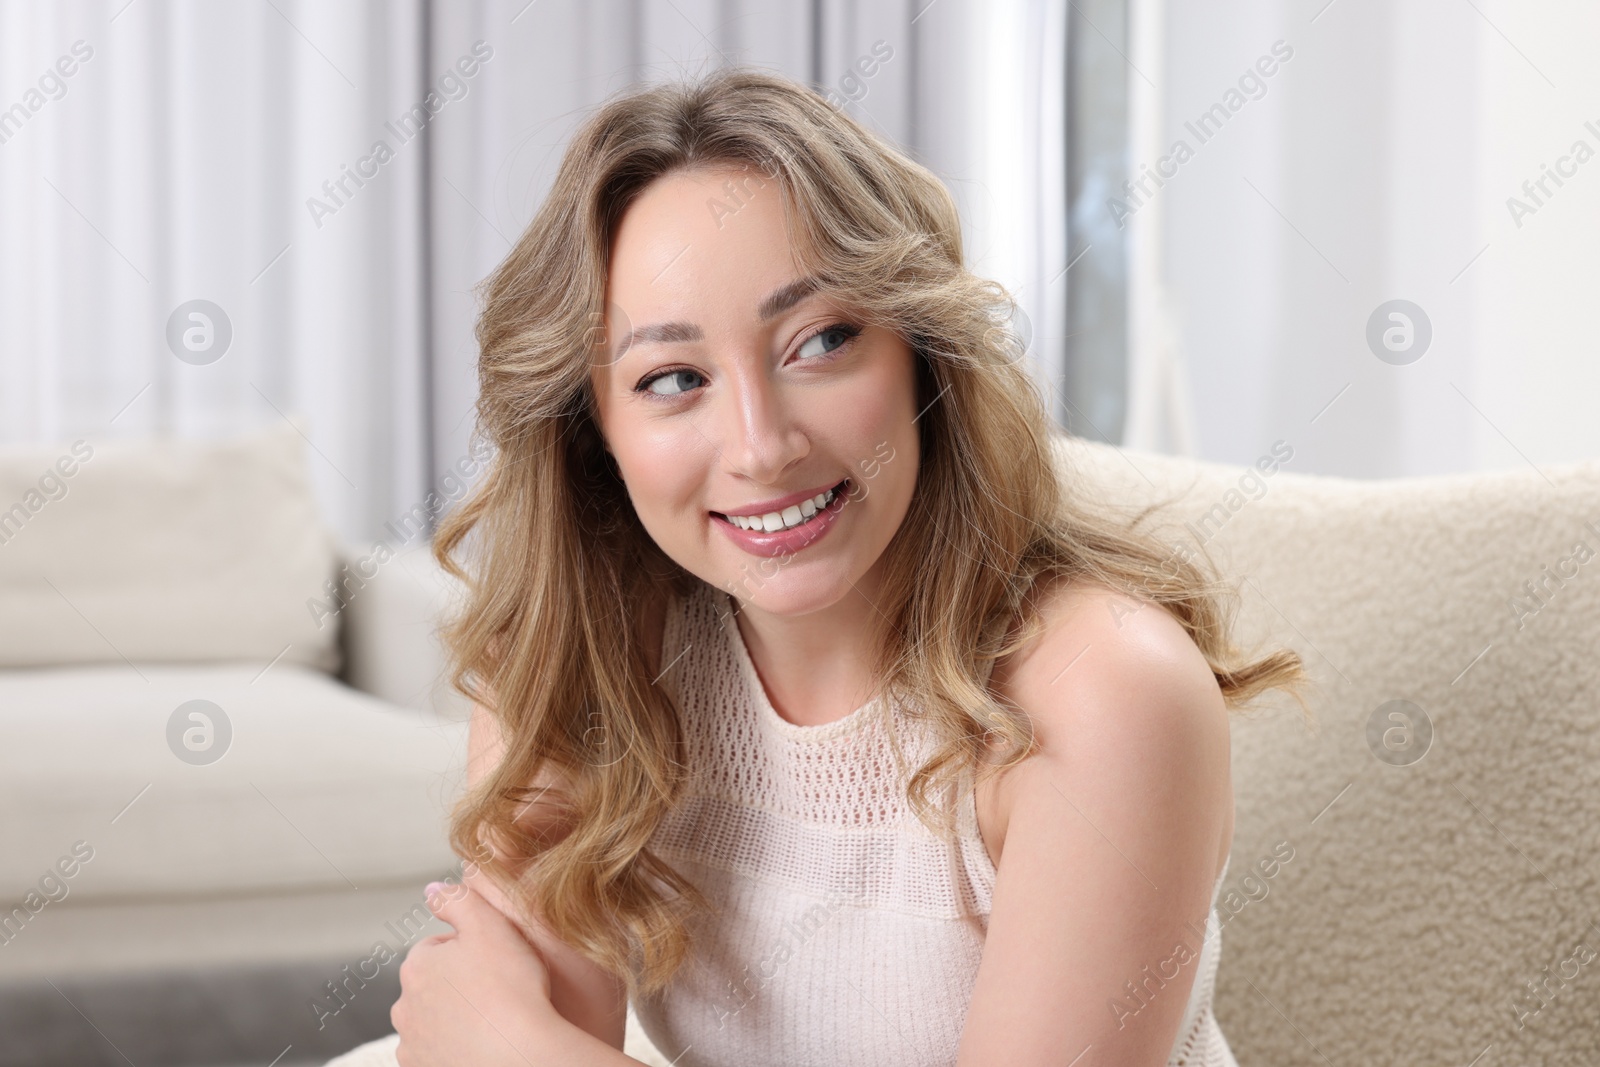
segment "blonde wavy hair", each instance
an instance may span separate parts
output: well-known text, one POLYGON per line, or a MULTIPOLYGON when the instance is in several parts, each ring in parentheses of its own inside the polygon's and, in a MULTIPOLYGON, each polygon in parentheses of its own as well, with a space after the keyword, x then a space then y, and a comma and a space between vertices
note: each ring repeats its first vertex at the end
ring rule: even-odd
POLYGON ((764 71, 734 66, 691 83, 655 86, 608 100, 573 135, 548 196, 512 251, 480 287, 478 428, 495 451, 483 479, 437 529, 434 556, 468 590, 462 609, 441 628, 456 688, 491 713, 506 743, 504 758, 455 804, 449 836, 458 855, 485 857, 479 868, 578 952, 624 980, 630 999, 662 990, 687 956, 690 917, 709 902, 648 847, 652 835, 695 772, 683 763, 678 708, 652 676, 642 621, 700 581, 665 555, 642 527, 598 430, 589 374, 602 342, 611 234, 635 195, 666 173, 713 166, 751 169, 778 182, 797 261, 830 293, 905 340, 915 353, 921 463, 908 513, 887 548, 875 647, 879 695, 901 702, 933 731, 934 753, 907 780, 907 799, 923 823, 948 838, 961 791, 1024 760, 1035 748, 1026 714, 993 698, 984 682, 986 667, 1030 642, 1042 628, 1029 591, 1043 578, 1090 577, 1171 611, 1206 657, 1231 708, 1273 687, 1296 689, 1307 679, 1299 656, 1286 648, 1245 660, 1228 638, 1238 593, 1210 568, 1138 528, 1144 515, 1118 518, 1067 493, 1052 457, 1052 427, 1007 320, 1013 305, 1005 289, 964 269, 957 207, 936 176, 801 84, 764 71))

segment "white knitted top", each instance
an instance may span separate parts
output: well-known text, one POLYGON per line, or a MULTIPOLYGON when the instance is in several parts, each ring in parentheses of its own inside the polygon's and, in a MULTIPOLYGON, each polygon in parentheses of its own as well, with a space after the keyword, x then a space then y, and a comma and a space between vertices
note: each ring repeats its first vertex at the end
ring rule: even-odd
MULTIPOLYGON (((738 629, 733 598, 704 582, 669 608, 663 630, 662 681, 680 709, 693 782, 684 802, 668 815, 651 842, 655 851, 721 909, 721 916, 697 917, 691 957, 663 993, 635 1002, 634 1011, 653 1045, 678 1067, 946 1067, 953 1066, 984 943, 996 874, 978 832, 974 795, 969 788, 958 811, 959 845, 945 842, 912 814, 885 734, 883 702, 873 700, 839 721, 803 727, 780 718, 767 697, 738 629)), ((1204 940, 1191 936, 1170 967, 1193 965, 1199 942, 1197 973, 1169 1066, 1238 1067, 1210 1011, 1220 937, 1214 894, 1204 940)), ((1164 982, 1147 968, 1140 985, 1130 981, 1119 1014, 1134 1016, 1164 982)), ((922 737, 896 707, 903 748, 913 768, 924 751, 922 737)))

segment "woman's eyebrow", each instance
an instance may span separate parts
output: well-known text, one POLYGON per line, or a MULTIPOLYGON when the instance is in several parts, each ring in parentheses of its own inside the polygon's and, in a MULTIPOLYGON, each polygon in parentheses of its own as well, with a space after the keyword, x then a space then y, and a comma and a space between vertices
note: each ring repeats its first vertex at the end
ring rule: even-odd
POLYGON ((758 310, 759 321, 767 322, 788 310, 806 296, 820 288, 819 280, 813 276, 807 276, 791 282, 777 289, 762 301, 758 310))
MULTIPOLYGON (((657 342, 665 343, 703 340, 703 332, 698 325, 680 320, 632 328, 623 336, 611 361, 615 364, 633 344, 657 342)), ((808 295, 821 288, 816 276, 807 276, 787 283, 775 290, 761 301, 758 307, 758 321, 767 322, 788 310, 808 295)))

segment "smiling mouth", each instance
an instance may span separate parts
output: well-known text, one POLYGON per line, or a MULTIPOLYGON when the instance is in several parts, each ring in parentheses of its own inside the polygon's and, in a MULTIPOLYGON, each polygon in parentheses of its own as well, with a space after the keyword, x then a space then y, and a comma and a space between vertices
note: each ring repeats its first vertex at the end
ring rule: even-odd
POLYGON ((837 510, 834 506, 851 482, 847 478, 818 496, 825 501, 819 506, 817 502, 818 498, 813 498, 788 508, 762 515, 731 517, 723 513, 709 512, 712 516, 745 532, 754 534, 777 533, 806 526, 828 509, 837 510))

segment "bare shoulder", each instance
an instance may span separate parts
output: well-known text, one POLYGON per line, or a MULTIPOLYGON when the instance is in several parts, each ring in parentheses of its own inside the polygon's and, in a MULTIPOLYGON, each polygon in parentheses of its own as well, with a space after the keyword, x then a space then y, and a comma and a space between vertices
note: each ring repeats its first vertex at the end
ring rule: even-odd
POLYGON ((995 666, 990 687, 996 699, 1027 714, 1039 747, 1030 758, 997 779, 989 797, 987 834, 1000 852, 1016 798, 1046 781, 1117 777, 1109 786, 1136 794, 1156 786, 1159 779, 1180 764, 1192 769, 1202 760, 1204 775, 1228 780, 1229 721, 1227 707, 1210 665, 1181 622, 1163 607, 1087 578, 1044 582, 1034 598, 1043 624, 1038 637, 995 666))
POLYGON ((1035 601, 1043 625, 1035 638, 996 668, 995 697, 1027 715, 1039 745, 1028 757, 999 776, 1001 802, 979 826, 992 854, 999 849, 989 925, 957 1062, 1053 1062, 1062 1048, 1099 1047, 1102 1062, 1160 1064, 1175 1043, 1196 968, 1177 971, 1172 989, 1142 1003, 1136 1025, 1123 1026, 1126 1013, 1105 1011, 1106 995, 1191 938, 1205 921, 1231 842, 1232 799, 1227 708, 1211 668, 1179 619, 1160 606, 1089 581, 1073 580, 1042 587, 1035 601))
POLYGON ((1194 713, 1203 704, 1225 712, 1220 690, 1208 662, 1181 622, 1162 606, 1089 579, 1075 578, 1044 582, 1032 598, 1044 626, 1034 640, 997 664, 990 680, 994 692, 1029 714, 1037 728, 1061 727, 1076 714, 1093 715, 1108 697, 1140 695, 1138 706, 1153 716, 1163 707, 1194 713))

